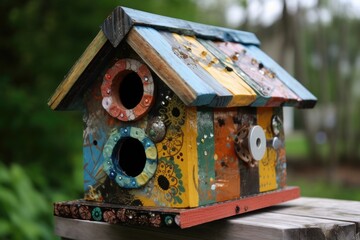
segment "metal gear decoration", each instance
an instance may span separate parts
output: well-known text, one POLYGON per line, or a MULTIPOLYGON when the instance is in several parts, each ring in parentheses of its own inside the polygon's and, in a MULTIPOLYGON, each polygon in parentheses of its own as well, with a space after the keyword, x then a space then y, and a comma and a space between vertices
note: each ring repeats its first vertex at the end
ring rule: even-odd
POLYGON ((235 151, 238 157, 246 163, 251 167, 256 166, 258 161, 262 159, 266 151, 266 141, 265 134, 262 128, 257 125, 253 126, 247 125, 243 125, 236 134, 234 141, 235 143, 235 151))

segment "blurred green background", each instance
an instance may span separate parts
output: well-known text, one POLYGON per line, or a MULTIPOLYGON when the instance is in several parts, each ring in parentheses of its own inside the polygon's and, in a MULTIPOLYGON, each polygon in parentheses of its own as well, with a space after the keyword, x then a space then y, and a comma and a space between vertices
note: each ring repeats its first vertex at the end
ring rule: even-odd
POLYGON ((99 30, 99 26, 116 5, 120 5, 178 18, 255 32, 262 42, 262 48, 298 79, 320 99, 314 110, 287 110, 287 150, 289 165, 289 185, 297 185, 301 187, 304 196, 314 196, 360 200, 360 147, 360 112, 358 108, 360 100, 360 57, 358 44, 360 37, 360 5, 357 0, 310 0, 306 1, 268 0, 130 0, 118 1, 104 0, 100 1, 40 0, 21 1, 17 0, 0 0, 0 87, 2 91, 0 98, 0 239, 53 239, 52 202, 82 198, 82 115, 78 112, 52 112, 46 102, 65 75, 99 30))

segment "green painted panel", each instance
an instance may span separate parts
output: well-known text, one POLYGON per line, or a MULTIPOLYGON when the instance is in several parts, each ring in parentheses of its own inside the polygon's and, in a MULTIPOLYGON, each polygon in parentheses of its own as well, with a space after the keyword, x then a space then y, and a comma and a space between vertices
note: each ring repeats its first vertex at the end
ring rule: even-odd
POLYGON ((215 188, 216 190, 215 179, 215 171, 214 148, 214 137, 213 118, 213 114, 212 109, 208 108, 198 108, 197 116, 198 130, 197 142, 198 146, 198 162, 199 184, 199 205, 203 205, 212 203, 216 202, 216 195, 215 188))

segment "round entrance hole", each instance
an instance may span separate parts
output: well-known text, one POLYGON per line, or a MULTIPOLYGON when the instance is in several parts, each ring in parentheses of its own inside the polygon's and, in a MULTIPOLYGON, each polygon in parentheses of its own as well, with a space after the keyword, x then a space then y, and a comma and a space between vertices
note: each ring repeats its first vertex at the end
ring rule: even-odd
POLYGON ((161 175, 159 175, 157 181, 158 181, 158 185, 164 190, 168 190, 170 186, 170 184, 168 180, 165 176, 161 175))
POLYGON ((136 107, 140 102, 143 96, 144 92, 143 84, 141 79, 137 73, 132 71, 130 71, 121 81, 119 88, 119 99, 125 108, 130 109, 132 109, 136 107))
POLYGON ((113 157, 114 164, 128 176, 135 177, 139 175, 144 169, 146 162, 146 157, 145 150, 141 142, 136 139, 131 137, 127 137, 118 142, 114 148, 113 157))

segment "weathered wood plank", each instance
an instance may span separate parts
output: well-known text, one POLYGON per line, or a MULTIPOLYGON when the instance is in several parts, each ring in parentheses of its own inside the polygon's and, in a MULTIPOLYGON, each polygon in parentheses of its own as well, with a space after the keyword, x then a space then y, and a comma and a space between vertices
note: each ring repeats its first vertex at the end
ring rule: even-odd
MULTIPOLYGON (((267 146, 265 154, 263 158, 258 164, 259 170, 259 192, 263 192, 275 189, 279 186, 277 186, 276 175, 277 177, 276 170, 277 154, 275 149, 268 147, 267 146)), ((257 108, 257 121, 260 126, 265 130, 266 139, 273 139, 274 135, 271 129, 271 120, 274 114, 272 108, 259 107, 261 108, 257 108)))
POLYGON ((199 205, 203 205, 210 204, 216 202, 215 187, 215 171, 214 150, 213 123, 213 114, 211 109, 198 109, 197 114, 197 144, 198 166, 198 179, 199 205))
POLYGON ((271 70, 263 66, 261 62, 249 55, 248 53, 242 45, 238 43, 222 42, 202 41, 205 43, 222 57, 231 67, 240 72, 240 74, 258 93, 264 99, 260 99, 253 104, 253 106, 282 106, 283 104, 295 106, 300 98, 295 94, 285 85, 278 78, 271 70))
POLYGON ((239 170, 239 161, 237 156, 234 150, 234 141, 233 137, 239 125, 239 123, 235 121, 237 114, 236 108, 229 108, 227 112, 220 110, 214 109, 214 127, 215 149, 215 170, 216 180, 215 178, 216 186, 216 201, 219 202, 240 197, 240 184, 241 178, 239 170))
POLYGON ((115 8, 112 14, 105 21, 102 29, 109 28, 112 33, 112 44, 116 47, 121 40, 124 34, 124 29, 127 29, 133 26, 148 26, 160 30, 165 30, 172 32, 194 36, 203 37, 207 39, 214 39, 226 41, 241 42, 239 43, 259 45, 261 43, 253 33, 219 27, 206 25, 188 21, 154 14, 119 6, 120 7, 115 8), (117 30, 120 33, 116 33, 117 30))
POLYGON ((247 51, 259 61, 263 63, 265 67, 271 69, 279 78, 282 82, 301 98, 298 106, 306 108, 311 108, 317 103, 317 98, 304 87, 301 83, 296 80, 287 72, 272 59, 265 53, 256 46, 250 45, 246 47, 247 51))
POLYGON ((49 100, 48 104, 52 109, 56 109, 60 103, 66 95, 74 85, 78 79, 101 49, 103 47, 107 40, 103 32, 100 30, 96 36, 90 44, 86 49, 82 55, 73 66, 61 84, 57 88, 55 92, 49 100))
MULTIPOLYGON (((234 239, 251 240, 255 239, 274 240, 297 240, 304 239, 325 240, 336 239, 359 240, 359 232, 354 223, 347 221, 342 221, 329 219, 325 219, 320 215, 316 217, 297 216, 289 214, 278 213, 272 207, 270 212, 267 208, 250 214, 242 215, 213 222, 186 229, 164 228, 130 227, 120 225, 86 221, 55 217, 55 234, 67 239, 132 239, 144 239, 144 235, 148 239, 226 239, 234 239)), ((304 201, 312 201, 317 199, 302 198, 301 199, 292 201, 290 205, 297 205, 304 201)), ((348 204, 359 207, 360 202, 353 203, 348 204)), ((310 213, 311 209, 305 210, 304 213, 310 213)), ((345 204, 347 201, 341 202, 345 204)), ((287 208, 293 208, 289 206, 287 208)))
POLYGON ((233 94, 233 97, 228 105, 229 107, 234 106, 247 106, 254 102, 257 96, 253 89, 249 86, 239 77, 235 73, 220 62, 218 58, 217 58, 198 42, 196 38, 188 36, 178 35, 174 35, 175 39, 181 44, 185 46, 190 50, 188 53, 189 55, 198 61, 199 67, 201 67, 216 79, 218 82, 220 84, 233 94))
POLYGON ((167 86, 173 90, 186 105, 206 105, 210 103, 217 94, 208 86, 203 84, 203 82, 175 55, 169 43, 154 29, 146 27, 134 27, 128 35, 127 41, 131 47, 135 50, 160 78, 165 82, 167 86))
POLYGON ((269 209, 272 212, 280 213, 288 215, 295 215, 300 216, 313 217, 343 221, 352 222, 356 224, 360 231, 360 202, 354 201, 340 200, 317 198, 302 198, 300 199, 294 200, 269 209))
POLYGON ((159 32, 169 43, 172 47, 174 54, 186 64, 190 68, 188 69, 192 71, 198 76, 200 80, 202 80, 204 85, 209 85, 213 89, 217 96, 214 97, 213 101, 210 105, 218 107, 226 107, 232 98, 232 94, 212 77, 204 68, 200 67, 198 59, 192 54, 191 49, 187 48, 182 44, 177 41, 174 36, 178 34, 166 32, 159 32))
POLYGON ((240 217, 232 218, 202 225, 188 229, 181 230, 175 229, 154 229, 144 228, 124 227, 124 226, 84 222, 76 220, 59 218, 55 218, 55 234, 73 239, 144 239, 144 235, 148 239, 217 239, 221 240, 232 239, 252 240, 256 239, 269 240, 289 240, 312 239, 316 240, 335 239, 344 239, 348 240, 355 239, 356 232, 354 224, 343 222, 312 218, 293 216, 287 216, 285 219, 283 214, 269 213, 257 213, 240 217))

